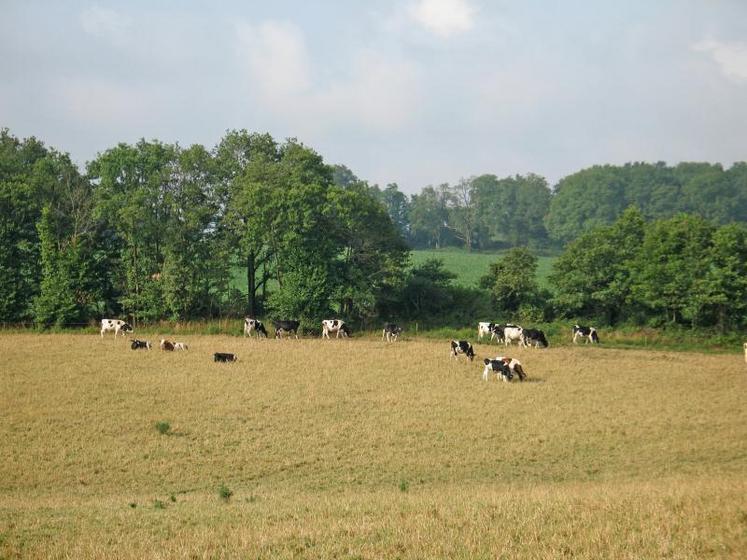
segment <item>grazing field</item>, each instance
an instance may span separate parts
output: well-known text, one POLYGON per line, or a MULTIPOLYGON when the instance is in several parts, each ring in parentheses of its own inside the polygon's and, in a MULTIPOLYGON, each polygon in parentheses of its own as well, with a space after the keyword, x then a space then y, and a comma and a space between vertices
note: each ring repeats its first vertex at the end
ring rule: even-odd
MULTIPOLYGON (((501 259, 506 253, 469 252, 459 249, 445 249, 441 250, 413 250, 411 254, 412 264, 418 265, 431 258, 443 259, 445 269, 457 275, 455 284, 465 287, 478 287, 480 278, 488 273, 490 265, 501 259)), ((537 278, 538 284, 543 288, 549 288, 548 277, 552 270, 552 265, 558 257, 538 256, 537 278)))
MULTIPOLYGON (((523 384, 481 380, 482 363, 449 360, 447 341, 406 340, 389 345, 374 339, 262 341, 223 336, 191 336, 189 352, 131 351, 126 341, 89 335, 18 335, 0 335, 0 558, 625 558, 744 558, 747 554, 747 369, 741 356, 574 347, 530 351, 512 348, 510 354, 521 359, 531 379, 523 384), (214 364, 211 358, 214 351, 238 352, 238 363, 214 364)), ((495 356, 499 349, 477 344, 478 357, 495 356)))

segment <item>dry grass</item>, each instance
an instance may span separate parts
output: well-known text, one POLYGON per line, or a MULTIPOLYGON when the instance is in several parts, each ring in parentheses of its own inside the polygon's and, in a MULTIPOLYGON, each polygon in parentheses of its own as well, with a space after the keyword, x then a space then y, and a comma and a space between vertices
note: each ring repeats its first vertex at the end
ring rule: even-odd
MULTIPOLYGON (((535 351, 511 349, 529 371, 530 383, 481 382, 481 364, 449 361, 447 342, 409 341, 389 345, 373 340, 250 340, 218 336, 189 337, 188 353, 131 351, 125 341, 86 335, 0 335, 0 558, 213 558, 217 557, 342 558, 559 558, 743 558, 747 553, 747 412, 744 403, 747 373, 742 357, 579 347, 535 351), (214 364, 213 351, 238 352, 238 364, 214 364), (218 495, 221 487, 233 493, 227 500, 218 495), (155 428, 158 422, 169 423, 165 434, 155 428)), ((477 346, 478 356, 495 355, 497 347, 477 346)))

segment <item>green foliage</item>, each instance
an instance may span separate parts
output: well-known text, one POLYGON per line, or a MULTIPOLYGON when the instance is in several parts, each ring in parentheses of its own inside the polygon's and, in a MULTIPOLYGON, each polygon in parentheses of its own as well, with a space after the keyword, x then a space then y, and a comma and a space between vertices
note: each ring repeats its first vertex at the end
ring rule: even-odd
POLYGON ((218 495, 222 500, 227 501, 233 496, 233 491, 229 488, 223 483, 222 483, 218 489, 218 495))
POLYGON ((496 310, 502 314, 512 314, 518 312, 522 305, 527 312, 533 307, 538 307, 539 301, 539 288, 536 281, 537 258, 528 248, 516 248, 507 252, 503 258, 490 266, 488 274, 481 279, 481 287, 490 291, 496 310))
POLYGON ((167 435, 170 433, 171 427, 170 423, 166 421, 158 421, 155 423, 155 427, 158 432, 163 435, 167 435))

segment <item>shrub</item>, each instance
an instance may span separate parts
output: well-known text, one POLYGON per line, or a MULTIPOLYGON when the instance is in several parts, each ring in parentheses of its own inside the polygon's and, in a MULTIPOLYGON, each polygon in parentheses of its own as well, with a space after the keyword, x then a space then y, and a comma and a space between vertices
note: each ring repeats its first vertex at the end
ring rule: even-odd
POLYGON ((169 422, 163 421, 159 421, 155 423, 155 426, 158 432, 163 435, 168 435, 171 429, 169 422))
POLYGON ((233 494, 233 491, 228 488, 225 484, 221 484, 221 485, 218 490, 218 493, 219 497, 225 501, 228 501, 233 494))

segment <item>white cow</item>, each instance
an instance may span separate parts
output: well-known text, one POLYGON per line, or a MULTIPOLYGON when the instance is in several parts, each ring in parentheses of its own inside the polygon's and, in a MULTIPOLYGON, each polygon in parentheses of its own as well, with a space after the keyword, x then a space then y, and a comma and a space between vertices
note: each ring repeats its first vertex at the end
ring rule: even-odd
POLYGON ((511 324, 507 324, 504 329, 504 342, 506 346, 510 345, 513 341, 517 341, 521 347, 523 343, 523 328, 520 326, 511 324))
POLYGON ((330 332, 336 332, 336 338, 340 338, 340 333, 344 337, 349 337, 351 333, 349 328, 344 321, 337 319, 332 319, 328 320, 322 320, 322 338, 330 338, 329 335, 330 332))
POLYGON ((133 328, 126 322, 118 319, 102 319, 101 324, 101 329, 100 333, 102 340, 104 336, 104 333, 113 330, 115 338, 121 332, 124 338, 125 333, 131 332, 130 333, 134 332, 133 328))

